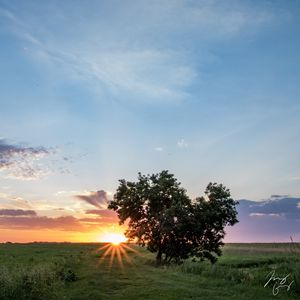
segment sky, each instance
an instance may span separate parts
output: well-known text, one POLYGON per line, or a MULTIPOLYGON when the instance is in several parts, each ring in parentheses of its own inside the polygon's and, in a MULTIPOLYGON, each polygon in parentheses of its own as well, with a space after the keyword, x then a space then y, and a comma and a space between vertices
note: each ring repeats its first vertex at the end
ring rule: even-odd
POLYGON ((105 208, 117 189, 119 179, 136 180, 138 172, 150 174, 166 169, 175 175, 186 189, 191 199, 202 194, 209 181, 222 183, 231 190, 234 199, 267 200, 272 195, 288 195, 295 198, 300 196, 300 6, 299 1, 220 1, 164 0, 92 1, 34 1, 0 0, 0 241, 30 241, 34 240, 63 241, 97 241, 109 231, 124 231, 118 226, 116 216, 105 208))

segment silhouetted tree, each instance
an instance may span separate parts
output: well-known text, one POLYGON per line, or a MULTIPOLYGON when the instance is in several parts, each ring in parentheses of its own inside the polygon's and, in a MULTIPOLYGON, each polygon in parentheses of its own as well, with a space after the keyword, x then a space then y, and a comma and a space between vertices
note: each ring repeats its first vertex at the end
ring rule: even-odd
POLYGON ((172 174, 165 170, 158 174, 148 175, 138 174, 138 182, 127 181, 123 179, 119 181, 119 186, 113 200, 109 204, 109 208, 117 212, 121 225, 129 218, 128 229, 125 234, 129 239, 134 240, 152 252, 156 253, 157 264, 174 261, 178 263, 190 257, 198 258, 202 260, 207 259, 214 263, 221 254, 222 241, 225 235, 224 226, 237 224, 237 212, 235 207, 237 203, 231 198, 229 190, 221 184, 209 183, 205 191, 205 197, 200 197, 192 200, 187 196, 186 191, 172 174))

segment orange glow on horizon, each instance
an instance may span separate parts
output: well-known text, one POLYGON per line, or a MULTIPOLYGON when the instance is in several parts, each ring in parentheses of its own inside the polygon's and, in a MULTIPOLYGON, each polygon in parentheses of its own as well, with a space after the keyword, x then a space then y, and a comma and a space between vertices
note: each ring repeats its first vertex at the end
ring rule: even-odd
POLYGON ((99 227, 96 232, 95 230, 82 232, 78 231, 72 231, 50 230, 33 229, 29 230, 9 229, 4 229, 0 228, 0 243, 10 242, 17 243, 45 242, 61 242, 82 243, 109 242, 109 243, 113 242, 120 243, 127 241, 123 233, 126 229, 125 227, 117 228, 110 226, 103 226, 100 230, 99 234, 99 227))

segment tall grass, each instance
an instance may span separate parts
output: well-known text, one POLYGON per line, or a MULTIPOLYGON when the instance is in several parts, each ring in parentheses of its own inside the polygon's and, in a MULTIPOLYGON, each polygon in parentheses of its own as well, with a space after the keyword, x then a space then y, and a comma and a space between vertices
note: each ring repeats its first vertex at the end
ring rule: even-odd
POLYGON ((45 264, 43 265, 37 265, 33 267, 17 267, 8 269, 7 267, 0 267, 0 299, 21 299, 19 300, 28 299, 36 300, 47 299, 56 299, 56 287, 62 283, 53 265, 45 264))
POLYGON ((212 279, 222 279, 230 282, 234 284, 245 284, 251 286, 263 287, 268 280, 268 274, 273 271, 275 271, 276 276, 283 277, 289 274, 288 280, 289 282, 294 281, 289 292, 291 295, 300 296, 300 258, 299 254, 288 250, 284 251, 283 247, 280 247, 277 252, 278 253, 270 251, 267 256, 265 253, 267 250, 262 247, 255 245, 255 250, 253 253, 251 248, 247 250, 246 246, 241 246, 237 247, 236 244, 234 249, 227 248, 226 255, 231 254, 213 265, 206 263, 187 261, 179 267, 180 271, 184 273, 197 274, 212 279))
POLYGON ((64 260, 60 259, 57 262, 41 263, 34 266, 17 265, 8 267, 6 266, 0 266, 0 300, 12 299, 21 300, 25 299, 38 300, 58 299, 57 291, 64 285, 69 282, 78 280, 77 276, 73 270, 66 266, 64 260))

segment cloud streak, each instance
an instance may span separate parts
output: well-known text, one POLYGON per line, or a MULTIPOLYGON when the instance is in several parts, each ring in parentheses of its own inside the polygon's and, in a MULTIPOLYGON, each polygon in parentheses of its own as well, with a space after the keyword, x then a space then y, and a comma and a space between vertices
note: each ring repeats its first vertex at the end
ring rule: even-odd
POLYGON ((37 215, 35 211, 31 210, 13 209, 0 209, 0 216, 35 216, 37 215))
POLYGON ((31 217, 23 216, 16 216, 12 217, 5 216, 0 218, 0 228, 11 229, 28 230, 28 229, 32 230, 43 229, 51 229, 67 231, 85 231, 84 226, 80 223, 78 219, 72 216, 64 216, 56 218, 51 218, 44 216, 35 216, 31 217))
POLYGON ((87 232, 99 229, 100 226, 106 226, 109 224, 117 224, 117 219, 110 215, 105 213, 101 216, 88 218, 77 218, 73 216, 61 216, 57 217, 37 216, 34 211, 7 210, 3 211, 0 214, 0 228, 6 229, 29 230, 40 230, 44 229, 53 230, 66 231, 83 232, 87 232))
POLYGON ((155 146, 154 151, 161 152, 164 150, 163 147, 156 147, 155 146))
POLYGON ((99 219, 102 221, 109 222, 113 222, 117 223, 119 220, 116 212, 112 211, 113 210, 104 209, 98 210, 86 210, 85 213, 87 214, 96 215, 101 218, 99 219))

